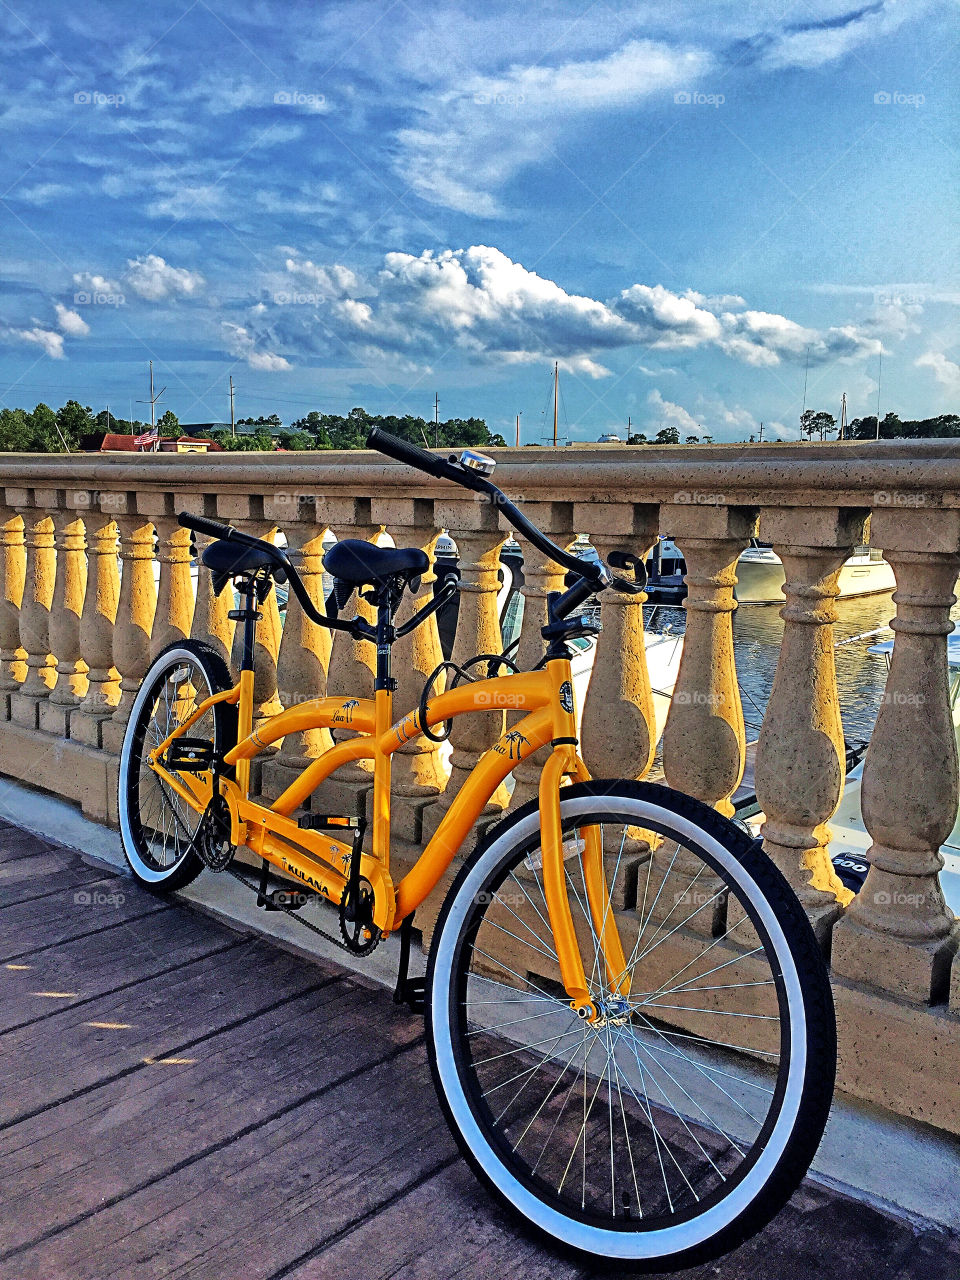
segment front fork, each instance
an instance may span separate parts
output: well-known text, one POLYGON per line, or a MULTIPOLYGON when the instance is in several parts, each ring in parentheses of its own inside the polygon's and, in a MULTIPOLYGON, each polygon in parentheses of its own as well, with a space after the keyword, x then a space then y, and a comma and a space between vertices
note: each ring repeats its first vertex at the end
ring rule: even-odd
MULTIPOLYGON (((581 781, 589 781, 589 775, 572 744, 558 744, 544 765, 539 782, 539 800, 544 894, 556 946, 562 981, 571 1000, 571 1006, 579 1016, 593 1022, 600 1012, 591 996, 571 913, 564 867, 562 825, 560 802, 562 778, 571 775, 581 781)), ((584 879, 594 937, 603 957, 607 980, 615 991, 625 997, 629 994, 630 981, 604 871, 602 833, 598 824, 583 827, 582 836, 585 846, 582 857, 584 879)))

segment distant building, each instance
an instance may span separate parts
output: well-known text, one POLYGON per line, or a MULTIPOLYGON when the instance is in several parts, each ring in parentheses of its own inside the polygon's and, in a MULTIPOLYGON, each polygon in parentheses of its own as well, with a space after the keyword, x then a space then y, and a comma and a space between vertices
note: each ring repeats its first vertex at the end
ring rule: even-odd
POLYGON ((208 437, 218 431, 231 432, 231 426, 229 422, 206 422, 204 423, 180 423, 180 429, 183 435, 190 436, 201 436, 208 437))
POLYGON ((214 440, 185 435, 175 439, 163 439, 160 443, 160 451, 164 452, 187 453, 205 453, 209 451, 222 451, 222 447, 214 440))
POLYGON ((622 444, 623 442, 622 438, 618 435, 613 433, 607 433, 599 436, 597 443, 610 444, 622 444))
POLYGON ((149 439, 144 436, 136 436, 128 434, 105 433, 99 446, 99 452, 123 452, 146 453, 154 452, 157 444, 157 439, 153 437, 149 439))

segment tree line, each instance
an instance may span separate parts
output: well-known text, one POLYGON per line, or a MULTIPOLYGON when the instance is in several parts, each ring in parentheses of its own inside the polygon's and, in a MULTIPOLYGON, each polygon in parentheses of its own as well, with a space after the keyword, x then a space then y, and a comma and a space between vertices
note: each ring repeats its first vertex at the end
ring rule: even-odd
MULTIPOLYGON (((455 418, 436 423, 420 417, 370 414, 358 406, 344 416, 311 411, 284 429, 278 416, 239 419, 238 424, 248 431, 234 437, 229 430, 215 430, 211 437, 227 451, 272 451, 278 446, 288 450, 342 450, 363 448, 368 432, 374 425, 417 445, 444 448, 505 446, 502 435, 491 432, 483 418, 455 418)), ((97 449, 105 433, 142 435, 151 429, 142 421, 119 418, 105 409, 96 414, 72 398, 56 410, 41 402, 32 411, 20 408, 0 408, 0 452, 58 453, 97 449)), ((944 414, 921 420, 902 419, 890 411, 880 420, 879 439, 960 438, 960 415, 944 414)), ((806 410, 801 417, 801 438, 827 440, 837 435, 838 427, 834 416, 824 411, 806 410)), ((853 419, 844 431, 846 439, 869 440, 878 438, 876 415, 853 419)), ((630 434, 627 444, 681 444, 677 427, 661 428, 651 441, 642 433, 630 434)), ((170 409, 157 420, 159 436, 174 439, 182 433, 179 419, 170 409)), ((685 444, 711 443, 713 437, 688 435, 685 444)))

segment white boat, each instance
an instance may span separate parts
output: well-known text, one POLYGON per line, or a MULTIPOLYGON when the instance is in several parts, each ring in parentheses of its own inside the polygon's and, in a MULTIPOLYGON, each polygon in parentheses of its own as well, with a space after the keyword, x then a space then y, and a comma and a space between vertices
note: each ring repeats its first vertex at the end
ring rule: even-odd
MULTIPOLYGON (((782 560, 769 544, 753 540, 751 545, 740 556, 737 563, 736 599, 741 604, 781 604, 784 600, 783 587, 785 576, 782 560)), ((883 557, 882 551, 864 545, 857 548, 844 564, 839 575, 839 598, 850 598, 892 591, 896 585, 894 572, 891 565, 883 557)))

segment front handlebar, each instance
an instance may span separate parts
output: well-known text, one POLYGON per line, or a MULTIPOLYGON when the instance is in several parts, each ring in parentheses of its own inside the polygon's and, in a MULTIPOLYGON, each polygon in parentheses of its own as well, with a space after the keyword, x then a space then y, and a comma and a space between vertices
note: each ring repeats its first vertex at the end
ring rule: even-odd
POLYGON ((501 490, 483 475, 458 465, 454 455, 442 458, 374 426, 366 439, 367 446, 437 478, 447 479, 463 487, 486 495, 513 527, 550 559, 592 583, 596 591, 612 584, 613 580, 602 562, 586 561, 562 549, 529 520, 501 490))

